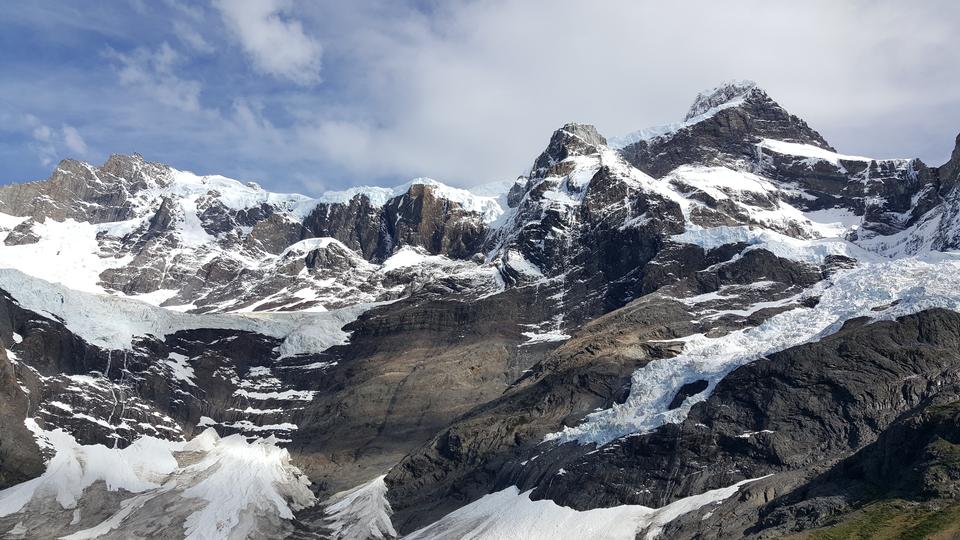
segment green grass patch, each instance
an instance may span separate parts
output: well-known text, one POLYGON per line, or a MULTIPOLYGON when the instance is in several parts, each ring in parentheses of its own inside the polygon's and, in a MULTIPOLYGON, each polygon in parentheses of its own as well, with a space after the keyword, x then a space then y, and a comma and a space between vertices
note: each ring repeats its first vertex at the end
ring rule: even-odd
POLYGON ((842 522, 832 526, 811 532, 809 536, 810 540, 922 540, 933 537, 940 533, 946 533, 960 531, 960 503, 956 503, 940 508, 897 500, 888 500, 870 504, 851 514, 842 522))

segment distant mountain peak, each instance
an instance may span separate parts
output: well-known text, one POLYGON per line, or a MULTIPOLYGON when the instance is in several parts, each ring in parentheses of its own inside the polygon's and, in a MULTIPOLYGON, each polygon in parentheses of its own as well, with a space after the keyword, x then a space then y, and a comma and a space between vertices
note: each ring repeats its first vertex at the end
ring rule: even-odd
POLYGON ((734 106, 738 104, 751 92, 755 90, 762 91, 753 80, 732 80, 724 83, 716 87, 705 90, 699 93, 685 116, 683 121, 688 121, 702 115, 706 114, 712 110, 727 106, 734 106))
POLYGON ((582 140, 586 143, 593 146, 606 145, 606 139, 599 133, 594 125, 590 124, 572 122, 566 124, 559 130, 582 140))
POLYGON ((536 160, 531 170, 531 174, 547 169, 573 155, 586 155, 596 152, 599 146, 607 146, 607 140, 597 131, 596 127, 590 124, 574 123, 567 123, 552 134, 549 144, 536 160))

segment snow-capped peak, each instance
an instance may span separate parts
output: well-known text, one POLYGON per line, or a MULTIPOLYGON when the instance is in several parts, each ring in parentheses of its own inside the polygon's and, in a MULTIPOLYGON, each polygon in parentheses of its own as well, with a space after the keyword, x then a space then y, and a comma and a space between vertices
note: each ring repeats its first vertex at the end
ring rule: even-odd
POLYGON ((734 80, 700 92, 697 96, 685 116, 683 121, 645 128, 621 136, 609 138, 608 144, 611 148, 620 149, 641 141, 650 141, 657 138, 671 135, 686 127, 691 126, 711 117, 719 111, 741 105, 746 97, 751 91, 760 90, 755 82, 747 80, 734 80))
POLYGON ((748 80, 734 80, 722 84, 716 87, 699 92, 683 120, 688 121, 711 111, 738 105, 749 92, 759 87, 755 82, 748 80))
POLYGON ((205 175, 201 176, 189 171, 183 171, 170 168, 172 181, 168 191, 172 194, 191 199, 215 192, 219 201, 228 208, 239 210, 255 207, 262 203, 291 207, 312 201, 308 196, 292 193, 274 193, 266 191, 254 182, 244 182, 218 175, 205 175))

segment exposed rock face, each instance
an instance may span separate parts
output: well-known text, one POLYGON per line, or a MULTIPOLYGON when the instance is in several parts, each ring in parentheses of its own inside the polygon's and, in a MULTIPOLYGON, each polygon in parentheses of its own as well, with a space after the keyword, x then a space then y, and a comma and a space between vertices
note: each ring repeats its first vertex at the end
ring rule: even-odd
POLYGON ((960 135, 958 135, 950 161, 939 168, 940 179, 945 182, 951 182, 956 183, 960 178, 960 135))
POLYGON ((597 132, 596 128, 592 125, 571 123, 566 125, 554 132, 547 147, 535 161, 531 170, 533 176, 545 172, 570 157, 581 155, 588 155, 598 153, 601 146, 605 146, 607 142, 605 138, 597 132))
POLYGON ((40 236, 32 230, 37 222, 34 218, 28 218, 13 228, 4 240, 4 244, 8 246, 32 244, 40 241, 40 236))
POLYGON ((698 97, 685 118, 686 122, 696 121, 669 134, 635 142, 624 147, 621 152, 626 160, 639 169, 655 177, 659 177, 683 164, 693 163, 726 165, 750 158, 754 152, 754 144, 766 138, 812 145, 829 150, 833 150, 819 133, 810 128, 803 120, 790 114, 777 104, 760 88, 750 84, 735 84, 721 87, 698 97), (704 115, 710 115, 699 121, 704 115))
POLYGON ((356 486, 384 471, 429 439, 453 419, 469 411, 475 404, 491 401, 501 394, 552 347, 550 343, 518 347, 524 340, 516 321, 540 321, 547 316, 533 300, 533 291, 519 291, 469 304, 449 301, 403 302, 370 312, 347 328, 353 332, 350 345, 329 350, 322 360, 331 363, 310 387, 318 393, 292 421, 303 426, 292 435, 291 450, 300 455, 305 472, 328 493, 356 486))
MULTIPOLYGON (((893 423, 882 432, 877 440, 790 493, 760 508, 760 520, 744 532, 770 538, 841 522, 855 510, 876 501, 905 500, 934 507, 953 504, 960 495, 960 469, 957 458, 960 453, 960 433, 958 429, 958 402, 943 404, 927 404, 893 423)), ((676 524, 679 530, 686 525, 676 524)))
MULTIPOLYGON (((902 319, 896 323, 854 324, 821 342, 795 348, 743 368, 725 378, 706 402, 696 406, 681 425, 669 425, 649 435, 626 438, 595 453, 592 446, 565 445, 554 449, 540 446, 542 434, 557 427, 569 405, 556 399, 571 394, 549 378, 498 400, 497 406, 480 409, 433 441, 423 457, 411 456, 389 475, 396 508, 395 523, 414 528, 446 511, 442 506, 467 502, 476 495, 514 484, 522 490, 535 489, 533 498, 549 498, 563 505, 583 509, 632 503, 657 507, 684 496, 774 473, 776 489, 765 501, 797 491, 829 466, 873 443, 903 414, 960 396, 960 382, 955 375, 959 358, 953 350, 960 326, 957 313, 935 310, 902 319), (442 495, 434 495, 427 487, 444 478, 442 495), (534 388, 550 388, 548 401, 534 388), (411 513, 408 506, 426 503, 411 513), (625 486, 646 486, 641 491, 625 486), (469 472, 466 480, 457 471, 469 472)), ((601 387, 595 378, 607 361, 603 352, 591 355, 590 364, 565 364, 568 380, 591 381, 579 393, 596 396, 572 410, 587 411, 598 403, 615 400, 624 372, 601 387)), ((760 527, 758 509, 750 517, 739 516, 742 529, 732 532, 729 522, 721 537, 736 537, 751 527, 760 527)), ((908 494, 929 496, 928 488, 906 488, 908 494)), ((948 481, 936 489, 952 491, 957 486, 948 481)), ((654 312, 659 320, 667 320, 662 309, 654 312)), ((681 537, 692 537, 693 532, 685 530, 681 537)))
POLYGON ((678 203, 648 183, 653 180, 629 169, 618 156, 604 146, 605 141, 591 125, 569 124, 554 133, 547 148, 535 161, 530 176, 519 180, 511 192, 515 203, 508 223, 490 236, 486 249, 501 256, 505 280, 520 284, 544 278, 552 279, 545 284, 562 303, 564 325, 576 324, 621 305, 637 295, 643 276, 638 270, 654 257, 664 243, 666 235, 683 232, 684 216, 678 203))
POLYGON ((126 156, 114 154, 100 169, 74 160, 63 160, 47 181, 0 186, 0 210, 7 214, 40 218, 50 218, 60 222, 67 218, 94 223, 120 221, 131 218, 134 213, 132 198, 144 190, 163 186, 170 182, 168 168, 159 164, 146 162, 140 155, 126 156))
POLYGON ((43 464, 34 438, 24 424, 23 419, 28 416, 30 404, 30 389, 17 383, 16 371, 17 361, 11 359, 5 347, 0 347, 0 432, 4 433, 0 441, 0 490, 42 474, 43 464))

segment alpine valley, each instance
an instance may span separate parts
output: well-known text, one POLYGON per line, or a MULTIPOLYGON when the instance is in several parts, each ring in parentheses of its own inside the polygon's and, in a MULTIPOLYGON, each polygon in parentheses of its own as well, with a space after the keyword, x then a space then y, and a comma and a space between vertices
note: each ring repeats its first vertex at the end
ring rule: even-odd
POLYGON ((0 538, 587 539, 847 538, 850 531, 871 530, 893 537, 960 537, 960 139, 950 162, 934 167, 915 159, 879 159, 841 154, 803 120, 789 113, 751 81, 735 81, 699 94, 681 122, 608 139, 586 124, 566 124, 553 133, 525 176, 466 192, 423 177, 394 188, 356 188, 315 197, 267 192, 255 184, 182 171, 137 155, 113 155, 100 166, 64 159, 46 180, 0 187, 0 538))

